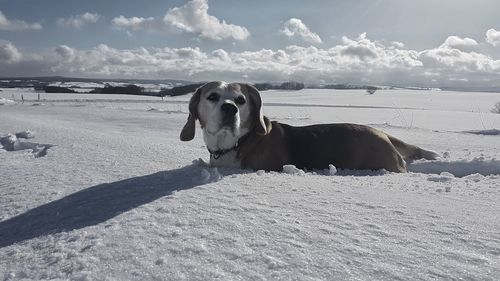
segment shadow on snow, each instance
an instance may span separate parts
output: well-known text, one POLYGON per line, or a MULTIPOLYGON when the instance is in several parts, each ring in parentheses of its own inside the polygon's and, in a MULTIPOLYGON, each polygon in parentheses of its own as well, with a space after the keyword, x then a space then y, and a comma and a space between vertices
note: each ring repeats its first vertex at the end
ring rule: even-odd
POLYGON ((484 176, 500 174, 500 160, 496 160, 472 159, 474 160, 444 161, 425 161, 421 162, 409 163, 407 167, 409 172, 432 174, 439 174, 443 172, 447 172, 452 174, 456 177, 462 177, 474 174, 480 174, 484 176))
POLYGON ((174 170, 158 172, 150 175, 136 177, 115 182, 96 185, 82 190, 52 202, 40 206, 7 220, 0 222, 0 248, 9 246, 15 243, 46 235, 68 231, 98 224, 137 207, 168 195, 177 190, 183 190, 206 184, 220 179, 221 176, 216 169, 201 166, 196 163, 188 166, 174 170))

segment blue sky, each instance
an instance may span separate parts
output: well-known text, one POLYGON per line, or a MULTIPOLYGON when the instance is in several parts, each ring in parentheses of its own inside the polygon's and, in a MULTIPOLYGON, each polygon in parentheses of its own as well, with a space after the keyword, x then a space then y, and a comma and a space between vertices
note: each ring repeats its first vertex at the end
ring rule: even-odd
POLYGON ((265 0, 243 1, 208 0, 140 1, 118 1, 28 0, 0 1, 0 76, 55 75, 94 77, 173 78, 195 80, 217 80, 276 81, 293 79, 313 83, 339 82, 429 86, 468 84, 492 86, 500 85, 500 1, 488 0, 467 1, 459 0, 371 0, 343 1, 309 0, 269 1, 265 0))

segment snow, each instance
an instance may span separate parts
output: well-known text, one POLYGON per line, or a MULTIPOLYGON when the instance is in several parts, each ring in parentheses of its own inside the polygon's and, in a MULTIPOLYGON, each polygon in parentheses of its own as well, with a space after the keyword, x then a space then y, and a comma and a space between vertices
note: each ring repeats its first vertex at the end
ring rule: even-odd
POLYGON ((34 138, 33 134, 30 130, 13 134, 9 133, 5 136, 0 136, 0 144, 4 150, 9 151, 31 150, 32 153, 35 158, 42 157, 46 155, 47 151, 53 145, 45 144, 41 144, 30 142, 24 142, 19 139, 25 139, 34 138))
POLYGON ((217 168, 207 165, 209 157, 198 129, 194 142, 179 142, 179 133, 186 119, 188 96, 162 99, 152 97, 84 95, 41 94, 41 102, 36 101, 38 93, 4 88, 0 98, 14 101, 0 107, 0 137, 3 141, 0 150, 0 280, 275 280, 413 280, 446 279, 496 280, 500 273, 500 206, 500 140, 498 134, 474 134, 469 131, 500 130, 500 115, 491 113, 490 108, 500 100, 500 94, 381 90, 372 96, 363 91, 307 90, 295 92, 268 91, 263 93, 265 113, 274 120, 296 125, 333 122, 353 122, 372 125, 410 143, 435 151, 443 157, 435 161, 416 161, 408 165, 409 173, 398 174, 381 171, 343 171, 331 166, 322 171, 305 171, 286 165, 284 173, 217 168), (38 157, 33 153, 37 147, 47 147, 45 155, 38 157))
POLYGON ((0 98, 0 105, 8 105, 16 103, 12 100, 11 100, 4 98, 0 98))
POLYGON ((305 174, 305 172, 303 170, 299 169, 293 165, 284 165, 283 168, 283 173, 288 174, 295 175, 299 175, 304 176, 305 174))
POLYGON ((327 173, 331 176, 335 175, 337 172, 338 171, 334 165, 330 164, 329 165, 329 173, 327 173))

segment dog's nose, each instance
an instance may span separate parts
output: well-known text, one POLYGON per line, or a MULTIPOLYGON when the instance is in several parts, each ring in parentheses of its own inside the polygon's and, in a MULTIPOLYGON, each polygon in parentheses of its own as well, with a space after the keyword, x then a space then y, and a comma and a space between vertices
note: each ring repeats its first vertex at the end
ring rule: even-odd
POLYGON ((234 105, 230 103, 223 103, 221 107, 221 111, 225 114, 232 116, 236 114, 238 110, 238 108, 234 105))

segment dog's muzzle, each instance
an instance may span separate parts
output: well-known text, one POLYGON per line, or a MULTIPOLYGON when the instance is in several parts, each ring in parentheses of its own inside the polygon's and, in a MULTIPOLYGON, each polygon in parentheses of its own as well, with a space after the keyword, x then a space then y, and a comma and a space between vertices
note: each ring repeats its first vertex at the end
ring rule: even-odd
POLYGON ((225 103, 221 105, 221 110, 224 116, 233 116, 237 113, 238 109, 236 106, 230 103, 225 103))
POLYGON ((224 126, 228 126, 232 128, 234 127, 236 119, 236 113, 238 112, 238 108, 233 104, 229 103, 223 103, 220 109, 222 113, 222 125, 224 126))

